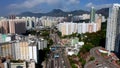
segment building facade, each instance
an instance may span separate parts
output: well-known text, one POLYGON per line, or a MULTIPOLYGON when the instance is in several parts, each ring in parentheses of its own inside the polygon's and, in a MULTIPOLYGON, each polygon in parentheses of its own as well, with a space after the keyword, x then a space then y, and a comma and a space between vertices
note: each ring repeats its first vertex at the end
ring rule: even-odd
POLYGON ((120 4, 112 4, 114 5, 110 8, 109 9, 109 16, 107 24, 107 28, 106 41, 106 49, 110 51, 114 51, 115 53, 119 53, 120 51, 120 4))
POLYGON ((79 34, 89 32, 90 33, 99 31, 101 27, 97 27, 98 25, 101 26, 100 22, 99 24, 97 23, 84 23, 86 22, 80 23, 69 22, 65 22, 63 23, 59 23, 58 26, 59 31, 63 32, 62 33, 62 35, 69 35, 73 33, 81 33, 79 34), (98 29, 99 29, 99 30, 98 31, 98 29))
POLYGON ((62 33, 62 35, 68 35, 74 33, 78 32, 77 31, 77 23, 69 22, 66 22, 58 24, 58 27, 59 31, 63 32, 62 33))
POLYGON ((90 22, 95 22, 95 10, 93 6, 91 9, 90 18, 90 22))

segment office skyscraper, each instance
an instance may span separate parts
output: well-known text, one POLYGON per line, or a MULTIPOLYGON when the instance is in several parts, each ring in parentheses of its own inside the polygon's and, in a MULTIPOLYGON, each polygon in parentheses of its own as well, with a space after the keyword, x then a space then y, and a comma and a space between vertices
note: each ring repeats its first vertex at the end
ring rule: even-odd
POLYGON ((90 20, 90 22, 95 22, 95 10, 93 6, 91 9, 90 20))
POLYGON ((114 51, 115 53, 119 53, 120 51, 120 4, 113 4, 113 6, 109 8, 109 16, 107 24, 107 28, 106 41, 106 49, 110 51, 114 51))

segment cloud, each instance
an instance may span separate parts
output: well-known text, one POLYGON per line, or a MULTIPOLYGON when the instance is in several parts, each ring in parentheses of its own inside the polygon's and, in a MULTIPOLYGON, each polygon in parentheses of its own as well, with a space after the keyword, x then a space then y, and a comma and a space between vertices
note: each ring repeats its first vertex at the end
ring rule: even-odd
POLYGON ((58 0, 26 0, 22 3, 11 4, 10 3, 9 8, 18 8, 16 9, 25 8, 32 8, 42 3, 53 4, 58 3, 60 1, 58 0))
POLYGON ((80 8, 76 5, 80 4, 80 0, 25 0, 20 3, 15 2, 17 3, 13 3, 11 4, 6 7, 8 9, 9 13, 14 13, 12 14, 17 13, 18 14, 19 13, 27 11, 34 12, 38 12, 36 13, 43 12, 47 12, 52 10, 53 9, 61 9, 65 11, 67 11, 74 10, 80 8), (40 9, 42 10, 39 10, 40 9))
POLYGON ((79 4, 80 2, 80 0, 69 0, 68 3, 69 4, 79 4))
POLYGON ((84 6, 88 8, 95 7, 96 9, 107 8, 108 8, 112 6, 112 4, 108 4, 96 5, 91 2, 88 3, 84 6))
POLYGON ((99 5, 97 6, 96 4, 96 8, 100 8, 98 9, 104 8, 108 8, 112 6, 112 4, 102 4, 104 5, 99 5))
POLYGON ((91 2, 89 2, 89 3, 84 6, 89 8, 95 5, 91 2))
POLYGON ((89 7, 88 8, 93 6, 93 3, 91 2, 87 4, 86 3, 85 7, 89 7))
POLYGON ((64 3, 64 5, 69 4, 69 5, 72 4, 78 4, 79 2, 79 0, 25 0, 24 2, 20 3, 11 4, 10 3, 9 8, 21 9, 22 8, 33 8, 43 3, 51 5, 52 5, 56 4, 54 5, 59 4, 62 3, 60 4, 64 3))

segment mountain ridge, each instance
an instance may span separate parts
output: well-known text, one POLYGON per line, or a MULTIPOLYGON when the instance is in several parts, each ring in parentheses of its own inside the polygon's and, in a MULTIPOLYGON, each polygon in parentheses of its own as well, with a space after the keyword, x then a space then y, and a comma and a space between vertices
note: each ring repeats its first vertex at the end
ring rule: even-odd
MULTIPOLYGON (((37 17, 46 16, 59 17, 63 16, 66 17, 69 15, 67 14, 72 14, 73 16, 76 15, 89 14, 90 12, 89 11, 81 10, 68 11, 64 11, 60 9, 53 9, 52 11, 45 13, 38 13, 28 12, 30 11, 21 13, 18 15, 16 16, 26 16, 24 17, 28 16, 32 17, 33 16, 37 17)), ((102 9, 96 11, 96 13, 98 13, 104 15, 106 17, 108 17, 108 10, 110 9, 106 8, 102 8, 102 9)))

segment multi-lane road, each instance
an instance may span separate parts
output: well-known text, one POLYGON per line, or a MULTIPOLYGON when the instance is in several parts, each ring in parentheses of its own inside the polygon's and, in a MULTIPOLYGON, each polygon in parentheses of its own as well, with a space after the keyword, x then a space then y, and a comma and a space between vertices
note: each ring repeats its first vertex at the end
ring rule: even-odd
POLYGON ((70 64, 69 63, 68 59, 63 50, 63 47, 59 46, 61 47, 57 46, 58 47, 55 46, 56 49, 53 51, 52 50, 49 56, 48 55, 48 60, 46 66, 48 68, 71 68, 70 64))
POLYGON ((55 50, 51 50, 50 54, 48 56, 46 63, 46 68, 71 68, 69 61, 67 57, 67 55, 66 55, 64 50, 66 49, 58 43, 60 43, 60 39, 58 35, 56 33, 54 34, 50 34, 50 39, 51 37, 54 43, 54 45, 50 47, 55 48, 55 50))

